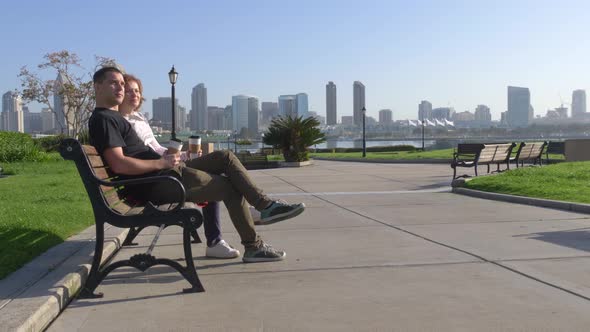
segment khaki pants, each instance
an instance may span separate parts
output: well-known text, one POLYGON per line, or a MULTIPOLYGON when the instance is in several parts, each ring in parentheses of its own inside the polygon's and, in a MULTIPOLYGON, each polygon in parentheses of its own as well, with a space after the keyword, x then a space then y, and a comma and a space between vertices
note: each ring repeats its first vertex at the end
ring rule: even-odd
POLYGON ((266 208, 272 201, 258 188, 254 185, 248 175, 247 171, 235 155, 229 151, 216 151, 201 157, 186 162, 186 166, 180 165, 177 169, 181 175, 181 180, 185 188, 187 196, 187 201, 197 202, 204 201, 223 201, 227 208, 231 219, 242 240, 242 244, 247 248, 258 247, 262 242, 254 228, 254 224, 249 209, 248 203, 258 210, 266 208))

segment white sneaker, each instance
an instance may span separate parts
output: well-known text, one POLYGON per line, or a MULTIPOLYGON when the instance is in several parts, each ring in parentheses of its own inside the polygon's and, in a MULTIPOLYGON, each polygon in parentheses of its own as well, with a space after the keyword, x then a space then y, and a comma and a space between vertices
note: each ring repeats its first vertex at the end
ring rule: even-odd
POLYGON ((212 247, 207 247, 206 252, 206 256, 212 258, 221 258, 226 259, 235 258, 239 256, 240 254, 239 250, 235 249, 222 239, 217 244, 212 247))
POLYGON ((261 221, 261 215, 260 211, 256 210, 253 206, 250 206, 249 209, 253 220, 255 225, 259 225, 262 224, 261 221))

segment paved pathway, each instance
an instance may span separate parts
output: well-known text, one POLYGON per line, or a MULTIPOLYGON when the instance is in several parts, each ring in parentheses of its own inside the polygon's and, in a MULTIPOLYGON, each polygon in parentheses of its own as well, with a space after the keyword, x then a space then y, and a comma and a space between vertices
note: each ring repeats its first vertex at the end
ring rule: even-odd
MULTIPOLYGON (((194 245, 199 275, 206 289, 206 293, 192 294, 179 293, 188 284, 169 268, 155 267, 144 273, 125 268, 112 273, 97 290, 105 293, 104 299, 75 299, 50 327, 48 331, 81 330, 88 331, 243 330, 247 331, 278 330, 311 330, 490 331, 511 330, 518 331, 587 330, 590 325, 590 240, 588 215, 475 198, 450 193, 451 169, 446 165, 377 164, 316 161, 312 167, 252 171, 255 181, 267 192, 290 201, 304 201, 308 208, 304 214, 294 219, 258 229, 266 241, 287 251, 287 259, 280 263, 243 264, 240 260, 213 260, 204 258, 204 245, 194 245)), ((182 255, 179 229, 166 229, 154 254, 181 259, 182 255)), ((224 238, 237 246, 239 240, 223 208, 224 238)), ((129 256, 146 247, 150 238, 146 234, 139 239, 144 248, 127 248, 120 251, 118 257, 129 256)))

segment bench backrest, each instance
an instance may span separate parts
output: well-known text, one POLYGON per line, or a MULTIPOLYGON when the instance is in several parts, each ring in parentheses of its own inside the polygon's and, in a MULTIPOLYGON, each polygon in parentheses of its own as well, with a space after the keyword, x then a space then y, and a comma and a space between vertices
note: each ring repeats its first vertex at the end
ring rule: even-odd
POLYGON ((520 146, 516 156, 517 160, 539 159, 542 155, 547 142, 522 142, 520 146))
POLYGON ((76 139, 65 139, 60 148, 60 152, 63 158, 69 160, 73 160, 75 163, 91 202, 95 216, 103 218, 108 216, 111 212, 122 216, 139 214, 145 207, 138 202, 134 202, 130 199, 126 198, 122 192, 123 187, 112 187, 101 184, 99 180, 108 182, 117 178, 111 171, 97 151, 93 146, 85 145, 81 145, 76 139))
POLYGON ((565 142, 560 142, 550 141, 549 143, 548 141, 546 152, 548 154, 565 154, 565 142))
POLYGON ((471 154, 475 155, 479 153, 483 148, 485 144, 477 143, 461 143, 457 145, 457 147, 456 154, 461 155, 467 155, 471 154))
POLYGON ((484 144, 484 147, 480 153, 478 163, 485 163, 506 162, 509 158, 511 154, 512 150, 515 145, 514 143, 507 143, 503 144, 484 144))

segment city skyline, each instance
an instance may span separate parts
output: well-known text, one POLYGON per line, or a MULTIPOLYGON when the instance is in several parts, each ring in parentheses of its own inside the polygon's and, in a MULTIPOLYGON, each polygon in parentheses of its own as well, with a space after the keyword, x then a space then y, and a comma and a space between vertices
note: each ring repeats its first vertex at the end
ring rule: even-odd
MULTIPOLYGON (((6 52, 0 65, 0 92, 21 88, 17 73, 23 65, 35 70, 45 53, 67 49, 78 54, 87 68, 92 68, 94 54, 114 58, 127 70, 144 80, 145 98, 149 100, 169 96, 170 86, 166 74, 174 63, 179 74, 176 90, 179 103, 190 110, 192 88, 202 82, 207 87, 208 105, 223 107, 231 104, 233 95, 256 95, 261 102, 277 102, 280 95, 301 92, 308 94, 309 111, 326 116, 326 84, 331 80, 337 87, 337 117, 353 115, 353 81, 361 81, 366 87, 366 115, 377 118, 380 109, 392 109, 394 119, 417 119, 417 105, 423 100, 431 101, 433 108, 452 107, 458 112, 474 111, 479 104, 488 105, 494 121, 507 109, 506 86, 528 87, 535 116, 560 106, 561 102, 572 103, 572 90, 588 90, 590 65, 586 59, 590 51, 587 33, 590 23, 586 18, 590 5, 582 1, 564 1, 557 4, 547 1, 500 1, 490 4, 455 1, 448 2, 420 1, 410 4, 385 1, 371 1, 360 6, 353 1, 278 3, 262 1, 253 5, 234 1, 222 1, 218 4, 175 1, 138 6, 136 2, 116 3, 109 0, 83 8, 76 2, 67 0, 57 5, 36 1, 27 1, 7 4, 0 21, 0 30, 20 33, 4 34, 5 42, 14 45, 10 52, 6 52), (121 21, 114 25, 87 22, 88 12, 100 12, 112 5, 118 10, 109 11, 109 21, 121 21), (52 34, 38 33, 50 25, 52 34)), ((31 104, 30 111, 40 112, 42 105, 31 104)), ((152 113, 150 102, 142 111, 152 113)))

